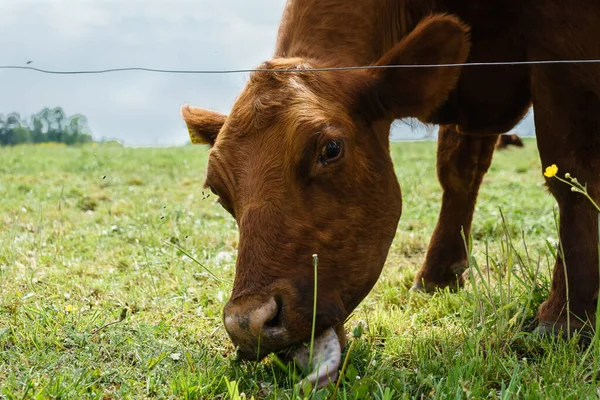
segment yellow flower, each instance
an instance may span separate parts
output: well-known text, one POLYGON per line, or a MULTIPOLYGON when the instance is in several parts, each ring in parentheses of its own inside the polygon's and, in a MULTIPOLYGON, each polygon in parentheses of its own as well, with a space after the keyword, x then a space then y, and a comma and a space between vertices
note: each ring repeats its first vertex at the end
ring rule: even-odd
POLYGON ((71 313, 73 310, 73 306, 70 304, 66 306, 66 312, 71 313))
POLYGON ((544 173, 544 176, 551 178, 555 176, 558 172, 558 167, 554 164, 550 165, 552 166, 547 167, 544 173))

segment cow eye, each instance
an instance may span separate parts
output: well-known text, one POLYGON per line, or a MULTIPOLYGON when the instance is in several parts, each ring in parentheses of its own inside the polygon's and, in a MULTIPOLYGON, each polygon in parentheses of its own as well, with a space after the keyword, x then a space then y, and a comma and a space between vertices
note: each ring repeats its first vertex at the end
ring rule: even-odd
POLYGON ((341 141, 337 140, 331 140, 324 145, 321 150, 319 157, 319 161, 324 164, 327 164, 336 161, 341 157, 342 151, 342 146, 341 141))

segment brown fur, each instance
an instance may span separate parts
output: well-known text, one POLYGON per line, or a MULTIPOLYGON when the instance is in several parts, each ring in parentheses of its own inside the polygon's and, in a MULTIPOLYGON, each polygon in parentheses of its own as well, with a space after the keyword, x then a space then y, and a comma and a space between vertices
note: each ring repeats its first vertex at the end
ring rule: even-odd
MULTIPOLYGON (((369 292, 379 276, 401 214, 401 195, 389 154, 389 128, 395 118, 412 117, 440 125, 437 174, 443 191, 441 212, 424 263, 415 280, 415 287, 430 290, 444 286, 461 287, 466 255, 459 231, 469 233, 479 186, 489 166, 498 137, 519 122, 533 103, 538 141, 543 167, 553 163, 587 183, 592 197, 600 201, 600 116, 600 67, 593 65, 459 67, 306 72, 284 72, 288 69, 375 64, 425 64, 543 59, 600 58, 597 28, 600 6, 591 0, 538 2, 531 0, 418 0, 293 0, 286 5, 273 58, 262 66, 275 72, 254 72, 228 116, 198 108, 184 108, 183 115, 192 139, 211 145, 206 181, 238 223, 240 235, 236 274, 231 297, 224 311, 226 327, 244 358, 255 359, 307 339, 310 333, 313 275, 311 254, 319 254, 317 334, 334 325, 339 330, 348 315, 369 292), (342 142, 342 155, 330 163, 323 163, 319 154, 332 139, 342 142), (247 321, 249 313, 260 316, 261 321, 247 321), (278 310, 265 308, 275 300, 278 310)), ((571 295, 572 326, 581 326, 577 319, 593 318, 598 287, 597 223, 592 206, 562 183, 547 180, 561 211, 560 237, 564 247, 571 295)), ((563 266, 557 263, 551 293, 537 315, 541 323, 564 324, 566 299, 563 266)))

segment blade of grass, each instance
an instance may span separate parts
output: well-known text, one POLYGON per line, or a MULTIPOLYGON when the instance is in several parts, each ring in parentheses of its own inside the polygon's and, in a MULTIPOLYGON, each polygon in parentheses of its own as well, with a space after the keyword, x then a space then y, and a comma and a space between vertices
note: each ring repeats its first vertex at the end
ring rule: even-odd
POLYGON ((314 341, 316 322, 316 317, 317 295, 317 286, 318 278, 317 280, 318 266, 318 254, 313 254, 314 282, 313 305, 312 327, 311 330, 311 338, 309 350, 309 366, 311 366, 312 368, 313 356, 314 341))
POLYGON ((187 252, 179 246, 177 244, 167 241, 164 242, 169 245, 174 247, 180 251, 195 263, 198 265, 214 278, 216 280, 222 283, 232 283, 230 282, 222 279, 218 277, 209 269, 197 260, 187 252))

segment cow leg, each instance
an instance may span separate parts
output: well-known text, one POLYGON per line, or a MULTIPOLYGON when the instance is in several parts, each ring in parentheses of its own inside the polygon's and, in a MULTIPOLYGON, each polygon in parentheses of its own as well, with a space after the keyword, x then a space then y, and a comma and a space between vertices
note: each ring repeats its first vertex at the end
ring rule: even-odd
MULTIPOLYGON (((589 327, 585 323, 594 323, 597 304, 599 283, 598 234, 598 212, 587 198, 579 193, 572 192, 570 186, 554 178, 545 178, 548 188, 557 201, 559 210, 559 240, 562 248, 555 264, 549 297, 539 308, 537 316, 539 323, 537 333, 566 333, 576 330, 588 331, 589 327)), ((600 118, 597 113, 600 108, 600 93, 578 91, 566 85, 536 85, 536 81, 549 82, 559 76, 569 76, 566 70, 550 75, 548 69, 539 69, 534 76, 534 113, 538 143, 543 169, 555 163, 558 167, 558 176, 564 178, 566 172, 588 187, 589 195, 600 205, 600 118)))
MULTIPOLYGON (((553 178, 546 178, 548 187, 558 203, 560 220, 559 229, 560 250, 555 264, 549 297, 540 307, 537 315, 539 322, 538 334, 549 331, 566 333, 580 328, 587 322, 594 323, 597 304, 599 280, 598 271, 598 212, 586 197, 581 194, 572 192, 570 186, 553 178)), ((567 142, 575 139, 571 137, 567 140, 552 144, 555 137, 545 136, 538 139, 542 162, 544 167, 555 163, 559 169, 559 176, 563 177, 567 171, 583 184, 587 184, 590 195, 600 205, 600 160, 574 156, 576 154, 585 154, 570 147, 567 142)))
POLYGON ((441 125, 439 131, 437 157, 437 175, 443 191, 441 210, 437 224, 430 242, 425 261, 415 279, 413 290, 433 291, 437 288, 449 287, 454 290, 463 286, 462 274, 466 268, 466 256, 465 245, 460 232, 464 229, 465 236, 469 234, 476 201, 481 182, 490 165, 498 135, 480 136, 470 136, 459 134, 454 125, 441 125))

